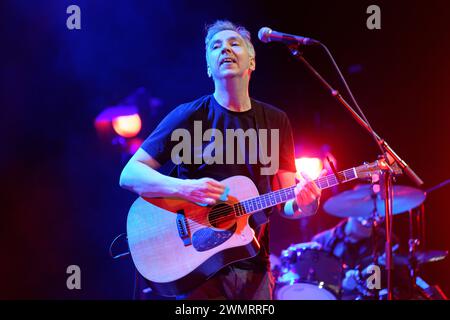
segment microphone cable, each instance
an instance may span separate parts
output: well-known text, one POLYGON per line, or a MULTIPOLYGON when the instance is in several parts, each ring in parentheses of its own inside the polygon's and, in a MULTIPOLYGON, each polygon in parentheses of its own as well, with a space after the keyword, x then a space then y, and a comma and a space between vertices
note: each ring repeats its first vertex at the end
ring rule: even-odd
POLYGON ((334 58, 327 46, 321 42, 319 42, 320 45, 325 51, 329 57, 342 82, 354 105, 356 106, 357 110, 369 128, 372 134, 371 135, 380 149, 383 155, 384 153, 385 155, 385 150, 381 147, 373 129, 372 128, 369 121, 360 107, 351 90, 347 83, 347 82, 341 71, 334 58))

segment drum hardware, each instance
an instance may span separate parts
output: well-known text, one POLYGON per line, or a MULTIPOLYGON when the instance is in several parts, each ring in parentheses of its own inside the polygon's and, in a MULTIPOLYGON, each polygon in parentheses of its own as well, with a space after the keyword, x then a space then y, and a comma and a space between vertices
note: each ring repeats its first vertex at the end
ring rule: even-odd
MULTIPOLYGON (((345 267, 340 259, 322 249, 319 243, 307 243, 293 244, 287 249, 282 251, 280 273, 277 279, 276 299, 284 300, 325 299, 340 299, 342 292, 342 283, 345 267), (336 264, 329 262, 325 263, 326 259, 337 262, 336 264), (334 278, 329 274, 340 274, 334 278), (339 283, 335 282, 338 277, 339 283)), ((436 250, 423 250, 424 234, 424 208, 423 203, 427 194, 421 190, 407 186, 393 186, 393 214, 399 214, 410 210, 410 235, 408 245, 408 255, 395 253, 392 256, 392 265, 409 267, 409 276, 415 287, 421 292, 425 290, 417 285, 422 279, 418 276, 421 265, 428 263, 442 260, 448 255, 448 251, 436 250), (419 235, 415 237, 413 233, 413 221, 418 224, 419 235), (421 212, 416 218, 412 214, 413 209, 420 206, 421 212)), ((384 221, 384 201, 378 190, 374 190, 373 185, 359 185, 353 190, 343 192, 327 200, 324 205, 324 209, 329 213, 338 217, 355 217, 365 226, 372 228, 372 235, 378 234, 377 230, 384 221)), ((368 275, 360 266, 357 273, 357 290, 360 294, 354 299, 359 300, 365 299, 380 300, 388 299, 388 288, 369 290, 366 283, 368 275)), ((374 250, 363 265, 375 264, 379 266, 386 266, 386 252, 377 252, 374 244, 374 250)), ((401 296, 398 288, 394 288, 395 295, 401 296)), ((391 249, 396 252, 398 244, 391 249)), ((442 293, 441 297, 446 297, 442 293)))
MULTIPOLYGON (((438 288, 436 292, 441 292, 438 286, 430 286, 422 279, 418 276, 420 272, 420 268, 423 264, 442 260, 446 258, 448 254, 448 251, 436 250, 425 250, 425 207, 423 202, 418 208, 409 210, 409 228, 408 251, 408 256, 397 256, 394 263, 407 266, 409 270, 410 283, 412 295, 416 292, 421 292, 424 297, 428 299, 433 299, 434 296, 429 292, 435 289, 433 288, 438 288), (425 289, 423 284, 426 284, 425 289)), ((427 194, 448 184, 450 180, 447 180, 427 190, 425 194, 427 194)), ((437 294, 440 298, 444 297, 446 299, 445 295, 437 294)))
POLYGON ((292 245, 287 249, 282 251, 281 258, 281 272, 277 280, 275 295, 276 300, 336 300, 340 298, 343 267, 341 260, 320 248, 320 244, 313 242, 292 245))
POLYGON ((416 277, 416 285, 419 290, 420 294, 426 299, 431 300, 449 300, 438 285, 431 286, 427 283, 421 278, 420 277, 416 277))
MULTIPOLYGON (((306 300, 321 299, 332 300, 341 299, 343 290, 342 285, 345 267, 341 260, 330 253, 325 252, 319 243, 310 242, 306 243, 294 244, 282 252, 275 294, 275 298, 281 300, 306 300)), ((408 254, 402 254, 396 253, 399 244, 393 246, 391 261, 392 265, 406 267, 408 268, 413 291, 410 296, 428 299, 447 299, 438 286, 430 286, 419 277, 420 267, 424 264, 439 261, 447 257, 449 251, 437 250, 424 250, 424 201, 427 194, 421 190, 407 186, 393 186, 393 214, 399 214, 409 211, 410 216, 409 223, 410 232, 408 242, 408 254), (418 229, 417 237, 413 230, 418 229)), ((353 190, 345 191, 327 200, 324 205, 324 209, 332 215, 346 218, 350 217, 357 218, 360 223, 372 229, 372 235, 380 234, 376 231, 384 221, 384 205, 383 194, 373 184, 356 186, 353 190)), ((369 290, 366 281, 369 275, 362 267, 372 264, 386 267, 386 252, 377 252, 374 238, 373 254, 362 261, 356 272, 357 285, 356 289, 359 293, 355 300, 385 300, 389 298, 387 288, 369 290)), ((393 288, 394 296, 402 297, 402 293, 400 288, 393 288)))
MULTIPOLYGON (((416 265, 418 267, 424 264, 440 261, 444 259, 448 256, 448 251, 442 250, 429 250, 425 251, 416 251, 414 254, 414 262, 416 265)), ((411 266, 411 259, 410 255, 395 254, 393 259, 394 265, 399 266, 411 266)), ((385 255, 379 256, 378 263, 379 265, 384 266, 385 264, 385 255)))

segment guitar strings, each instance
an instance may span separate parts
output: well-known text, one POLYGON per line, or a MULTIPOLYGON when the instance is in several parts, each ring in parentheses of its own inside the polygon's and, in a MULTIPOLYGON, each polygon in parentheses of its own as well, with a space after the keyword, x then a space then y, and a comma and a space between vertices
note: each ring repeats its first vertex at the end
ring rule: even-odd
MULTIPOLYGON (((231 210, 229 207, 222 208, 212 212, 207 221, 211 224, 217 223, 221 221, 229 220, 238 217, 236 213, 239 213, 239 209, 234 206, 238 205, 245 201, 249 201, 255 198, 249 198, 251 199, 244 200, 233 205, 231 210), (234 217, 229 215, 227 216, 221 216, 228 211, 234 214, 234 217)), ((336 183, 337 178, 333 175, 329 175, 327 176, 316 179, 315 183, 316 181, 320 186, 326 181, 329 187, 328 178, 334 178, 334 182, 336 183)), ((281 193, 285 193, 290 192, 294 186, 274 191, 280 193, 277 195, 281 196, 281 193)), ((246 212, 245 205, 242 205, 244 210, 244 215, 249 215, 252 213, 265 209, 265 207, 254 211, 246 212)), ((195 222, 195 218, 209 217, 202 214, 197 214, 199 215, 191 216, 195 222)), ((200 229, 204 227, 200 226, 196 228, 192 228, 192 233, 196 229, 200 229)), ((273 207, 279 203, 272 204, 266 208, 273 207)), ((287 199, 287 201, 291 199, 287 199)))
MULTIPOLYGON (((246 211, 245 205, 242 205, 243 201, 249 201, 256 198, 261 197, 267 196, 269 193, 268 194, 247 199, 236 203, 227 207, 218 209, 219 210, 214 211, 209 215, 201 214, 193 215, 188 219, 194 221, 199 218, 207 218, 206 220, 211 224, 219 223, 221 221, 230 220, 240 217, 236 215, 239 213, 239 209, 236 209, 235 206, 241 204, 242 208, 244 213, 242 216, 249 215, 254 213, 266 209, 264 208, 253 211, 247 212, 246 211), (224 216, 222 215, 228 211, 235 216, 230 215, 224 216)), ((321 177, 313 181, 319 185, 319 188, 324 189, 333 186, 329 184, 329 178, 333 178, 332 184, 336 185, 338 182, 336 177, 333 173, 324 177, 321 177), (325 187, 320 187, 326 180, 327 184, 325 187)), ((192 233, 209 226, 203 225, 200 223, 196 223, 196 226, 188 229, 192 233)), ((271 192, 272 193, 289 192, 295 185, 290 187, 271 192)), ((337 174, 343 175, 345 180, 347 180, 345 173, 346 171, 353 170, 353 168, 342 171, 337 174)), ((275 203, 265 208, 270 208, 280 203, 275 203)), ((285 200, 288 201, 293 198, 285 200)), ((356 170, 357 172, 360 170, 356 170)), ((188 226, 189 224, 187 220, 188 226)))
MULTIPOLYGON (((262 208, 254 211, 247 212, 245 206, 240 203, 245 201, 249 201, 255 198, 251 198, 246 200, 241 201, 228 207, 222 208, 212 212, 207 220, 211 224, 213 224, 236 218, 238 218, 237 214, 238 214, 240 209, 235 207, 237 205, 241 204, 244 213, 243 215, 248 215, 262 210, 266 208, 262 208), (230 215, 225 216, 221 216, 228 211, 230 211, 230 215)), ((202 223, 197 223, 196 226, 189 229, 192 233, 198 230, 208 227, 200 224, 202 223)), ((277 195, 281 196, 281 193, 285 193, 285 197, 287 192, 290 192, 294 186, 274 191, 280 193, 277 195)), ((196 214, 198 215, 193 215, 191 220, 195 220, 195 218, 206 218, 209 216, 202 214, 196 214)), ((317 183, 323 184, 324 180, 328 179, 330 177, 328 176, 317 179, 317 183)), ((274 203, 276 204, 271 203, 271 205, 266 207, 267 208, 272 207, 280 203, 274 203)), ((288 197, 290 198, 285 201, 292 199, 292 197, 288 197)))
MULTIPOLYGON (((206 220, 211 224, 217 223, 222 221, 234 219, 239 218, 238 214, 241 209, 243 212, 242 216, 249 215, 256 212, 272 207, 280 203, 273 204, 272 202, 270 206, 256 210, 252 210, 248 212, 244 205, 242 205, 243 201, 249 201, 255 198, 248 198, 250 199, 243 200, 227 207, 218 209, 219 210, 213 211, 210 215, 200 214, 192 215, 189 219, 195 221, 196 218, 205 218, 210 217, 206 220), (230 215, 224 216, 222 215, 228 211, 230 211, 230 215), (235 206, 241 204, 242 207, 242 209, 236 208, 235 206)), ((196 223, 201 225, 189 229, 192 233, 203 228, 208 227, 200 224, 202 223, 196 223)), ((287 188, 278 190, 276 192, 280 192, 288 193, 293 186, 287 188)), ((286 201, 292 199, 290 196, 286 201)), ((286 193, 284 196, 288 196, 286 193)))
MULTIPOLYGON (((248 214, 269 208, 274 206, 282 202, 288 201, 289 200, 293 198, 288 194, 287 193, 292 191, 288 189, 295 187, 293 186, 287 188, 278 190, 275 192, 279 192, 278 196, 282 197, 281 193, 285 193, 284 194, 288 199, 284 200, 280 202, 274 203, 269 202, 270 204, 268 207, 267 205, 263 208, 258 208, 258 210, 247 212, 247 210, 246 206, 242 204, 245 201, 250 201, 253 199, 258 198, 258 197, 246 199, 231 205, 229 207, 221 208, 212 212, 209 220, 217 221, 215 217, 216 217, 220 216, 228 211, 231 211, 235 213, 235 216, 241 210, 243 211, 244 215, 248 214), (237 205, 241 205, 242 209, 236 208, 235 206, 237 205), (230 210, 230 207, 234 208, 230 210)), ((200 214, 201 215, 191 216, 196 218, 204 216, 205 215, 200 214)), ((263 196, 259 196, 259 197, 263 197, 267 195, 261 195, 263 196)))
MULTIPOLYGON (((327 182, 329 182, 329 178, 334 178, 334 183, 332 180, 332 184, 336 185, 338 183, 336 178, 333 174, 322 177, 321 177, 315 180, 316 184, 323 185, 326 180, 327 184, 325 187, 318 186, 322 189, 332 186, 327 182)), ((272 193, 277 193, 278 191, 278 195, 281 196, 281 193, 285 193, 290 192, 293 187, 295 187, 295 185, 290 187, 271 192, 272 193)), ((224 208, 219 210, 214 211, 211 217, 216 216, 222 215, 224 213, 228 210, 228 208, 224 208)), ((241 203, 245 201, 250 201, 255 198, 268 196, 270 193, 263 195, 241 201, 232 205, 234 206, 241 203)), ((268 208, 276 205, 278 204, 273 204, 267 207, 266 208, 268 208)), ((344 171, 339 173, 340 174, 344 174, 344 179, 345 177, 344 171)), ((257 210, 257 211, 265 209, 265 208, 262 208, 257 210)), ((243 205, 242 205, 245 211, 246 209, 244 205, 243 205)), ((287 199, 287 200, 281 202, 285 202, 291 199, 287 199)), ((347 169, 349 170, 345 170, 345 171, 352 170, 354 169, 347 169)), ((284 195, 287 196, 287 194, 284 195)), ((232 210, 235 211, 237 210, 232 210)))

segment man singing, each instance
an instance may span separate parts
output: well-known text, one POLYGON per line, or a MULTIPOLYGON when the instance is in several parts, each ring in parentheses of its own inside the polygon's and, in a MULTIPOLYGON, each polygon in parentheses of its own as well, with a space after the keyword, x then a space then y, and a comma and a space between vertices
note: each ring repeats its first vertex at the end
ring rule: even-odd
MULTIPOLYGON (((214 82, 214 93, 180 105, 168 114, 144 142, 124 168, 120 178, 120 186, 145 197, 174 197, 205 205, 213 205, 226 194, 225 186, 219 181, 232 176, 241 175, 248 177, 254 182, 261 195, 278 188, 294 186, 296 172, 292 129, 286 113, 270 105, 250 98, 248 90, 250 78, 256 66, 254 48, 247 30, 228 21, 217 21, 208 27, 205 41, 207 73, 214 82), (212 129, 211 139, 197 143, 190 143, 188 152, 173 152, 179 148, 179 135, 174 136, 174 132, 189 132, 192 138, 201 131, 212 129), (237 132, 256 133, 258 143, 256 148, 247 147, 246 139, 235 139, 237 135, 230 135, 231 130, 237 132), (164 163, 171 162, 177 165, 175 176, 164 175, 157 171, 164 163), (269 139, 262 139, 264 132, 269 139)), ((193 299, 271 299, 274 282, 270 272, 268 228, 269 211, 251 215, 250 224, 260 245, 259 254, 253 258, 237 262, 227 266, 182 298, 193 299)), ((313 214, 317 211, 321 191, 311 179, 304 175, 295 188, 295 199, 288 202, 279 210, 282 216, 293 219, 313 214)))

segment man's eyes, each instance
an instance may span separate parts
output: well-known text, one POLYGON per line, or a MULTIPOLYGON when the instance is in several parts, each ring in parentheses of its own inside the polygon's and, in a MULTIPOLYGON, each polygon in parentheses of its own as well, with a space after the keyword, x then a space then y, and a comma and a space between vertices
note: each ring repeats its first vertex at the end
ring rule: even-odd
MULTIPOLYGON (((216 49, 220 47, 222 45, 219 43, 217 43, 213 45, 212 48, 212 49, 216 49)), ((240 46, 240 43, 238 42, 233 42, 232 41, 231 46, 240 46)))

